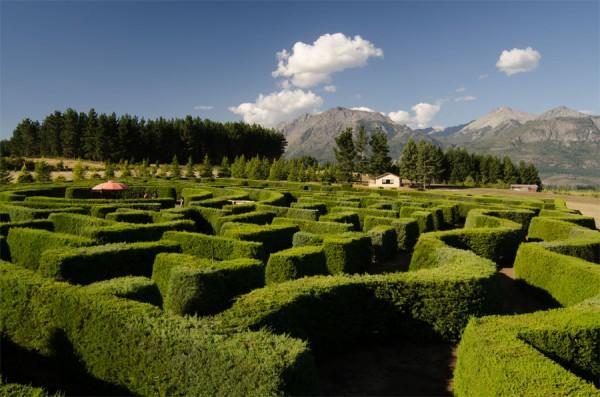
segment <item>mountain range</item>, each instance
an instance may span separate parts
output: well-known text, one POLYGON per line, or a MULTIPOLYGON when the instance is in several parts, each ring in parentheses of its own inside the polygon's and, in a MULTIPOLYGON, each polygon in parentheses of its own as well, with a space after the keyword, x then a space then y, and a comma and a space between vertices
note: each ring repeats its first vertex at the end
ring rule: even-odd
POLYGON ((561 184, 600 184, 600 117, 586 114, 561 106, 537 115, 505 107, 500 107, 477 119, 464 124, 440 129, 412 129, 405 125, 396 123, 382 113, 338 107, 316 114, 306 114, 292 121, 278 126, 288 141, 286 156, 291 157, 310 155, 321 161, 334 160, 333 150, 336 136, 344 129, 364 127, 368 132, 380 128, 387 134, 391 157, 397 159, 408 139, 431 141, 443 147, 462 147, 471 151, 502 156, 508 155, 515 161, 533 162, 540 171, 544 183, 561 184))

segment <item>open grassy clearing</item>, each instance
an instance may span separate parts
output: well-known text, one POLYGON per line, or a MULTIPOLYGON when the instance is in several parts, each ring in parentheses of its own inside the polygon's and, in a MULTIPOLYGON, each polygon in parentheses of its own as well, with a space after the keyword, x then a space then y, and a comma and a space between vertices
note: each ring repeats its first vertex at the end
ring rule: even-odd
POLYGON ((576 391, 582 395, 598 395, 600 328, 600 236, 592 217, 580 215, 559 198, 484 191, 377 191, 307 183, 267 182, 224 178, 213 181, 132 181, 129 191, 109 197, 94 193, 83 183, 12 185, 0 193, 0 317, 2 324, 3 361, 12 365, 2 372, 6 388, 29 390, 27 384, 68 395, 124 395, 275 395, 279 394, 372 395, 559 395, 576 391))

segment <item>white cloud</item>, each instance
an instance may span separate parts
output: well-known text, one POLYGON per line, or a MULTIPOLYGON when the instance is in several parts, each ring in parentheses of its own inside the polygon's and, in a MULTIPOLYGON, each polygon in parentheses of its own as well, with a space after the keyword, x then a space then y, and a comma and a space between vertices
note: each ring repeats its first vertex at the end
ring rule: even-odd
POLYGON ((525 49, 514 48, 511 50, 503 50, 496 64, 497 68, 508 76, 510 76, 517 73, 528 72, 536 69, 541 58, 541 54, 529 46, 525 49))
POLYGON ((333 73, 347 69, 365 66, 369 57, 383 57, 383 50, 375 47, 373 44, 357 35, 352 38, 339 33, 321 35, 312 45, 301 42, 295 42, 290 53, 285 49, 277 53, 278 63, 277 69, 271 73, 274 78, 280 77, 289 78, 292 84, 298 87, 305 88, 329 82, 333 73))
POLYGON ((489 77, 488 74, 481 74, 478 76, 478 80, 483 80, 488 78, 489 77))
POLYGON ((388 115, 394 122, 408 125, 414 128, 426 128, 441 108, 439 104, 419 103, 411 108, 413 114, 403 110, 399 110, 395 112, 390 112, 388 115))
POLYGON ((324 87, 324 91, 331 93, 333 93, 337 91, 336 86, 332 85, 327 85, 324 87))
POLYGON ((256 123, 267 127, 271 127, 285 121, 288 121, 304 113, 316 112, 323 103, 323 99, 317 95, 310 91, 306 92, 300 89, 293 90, 286 89, 266 95, 260 94, 254 103, 245 103, 229 108, 231 112, 242 116, 244 121, 248 123, 256 123))
POLYGON ((459 87, 461 88, 457 88, 455 91, 458 93, 466 91, 466 88, 464 87, 459 87))
POLYGON ((593 111, 589 110, 577 110, 581 113, 588 115, 593 115, 593 111))
POLYGON ((457 97, 453 100, 456 102, 466 102, 473 101, 477 99, 475 96, 460 96, 462 97, 457 97))
POLYGON ((194 110, 210 110, 214 108, 214 106, 210 105, 196 105, 198 106, 194 106, 194 110))
POLYGON ((352 107, 351 110, 365 111, 368 112, 376 112, 375 110, 368 107, 360 106, 362 107, 352 107))

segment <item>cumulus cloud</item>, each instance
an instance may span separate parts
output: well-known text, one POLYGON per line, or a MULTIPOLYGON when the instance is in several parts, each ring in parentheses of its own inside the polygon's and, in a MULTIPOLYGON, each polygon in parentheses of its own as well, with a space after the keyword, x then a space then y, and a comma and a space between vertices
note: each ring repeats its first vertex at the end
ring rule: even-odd
POLYGON ((290 80, 293 85, 303 88, 310 87, 331 81, 331 74, 350 68, 364 67, 370 57, 383 57, 383 50, 375 47, 372 43, 357 35, 352 38, 340 33, 324 34, 311 44, 296 42, 293 46, 291 51, 283 50, 277 53, 278 63, 277 69, 272 72, 273 78, 282 77, 290 80))
POLYGON ((210 105, 196 105, 198 106, 194 106, 194 110, 210 110, 214 108, 214 106, 210 105))
POLYGON ((466 91, 466 88, 464 87, 459 87, 461 88, 457 88, 455 91, 458 93, 466 91))
POLYGON ((496 64, 497 68, 508 76, 510 76, 517 73, 528 72, 536 69, 541 58, 541 54, 537 51, 530 47, 524 49, 514 48, 511 50, 503 50, 496 64))
POLYGON ((375 110, 368 107, 360 106, 362 107, 352 107, 351 110, 365 111, 368 112, 376 112, 375 110))
POLYGON ((460 96, 462 97, 457 97, 453 100, 456 102, 466 102, 473 101, 477 99, 475 96, 460 96))
POLYGON ((256 123, 268 127, 272 127, 284 121, 290 120, 304 113, 316 112, 323 103, 323 99, 317 95, 310 91, 284 89, 267 95, 260 94, 255 102, 245 103, 229 108, 231 112, 242 116, 244 121, 248 123, 256 123))
POLYGON ((589 110, 579 110, 579 112, 587 115, 593 115, 593 111, 589 110))
POLYGON ((403 110, 399 110, 395 112, 390 112, 388 115, 393 121, 399 124, 405 124, 415 128, 425 128, 429 126, 433 118, 439 111, 441 107, 437 104, 422 103, 418 103, 411 108, 412 114, 403 110))
POLYGON ((332 93, 336 92, 336 86, 332 85, 327 85, 323 88, 324 90, 324 91, 332 93))

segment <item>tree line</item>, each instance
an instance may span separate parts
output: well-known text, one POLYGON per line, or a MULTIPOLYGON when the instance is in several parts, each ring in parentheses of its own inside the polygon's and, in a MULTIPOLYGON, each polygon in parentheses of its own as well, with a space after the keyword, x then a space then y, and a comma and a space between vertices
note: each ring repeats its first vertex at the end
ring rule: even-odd
POLYGON ((435 144, 422 140, 415 142, 411 137, 405 146, 398 161, 390 159, 386 133, 377 128, 369 138, 363 126, 355 132, 350 128, 342 131, 336 139, 334 151, 336 162, 336 179, 342 182, 350 182, 356 179, 358 175, 365 173, 376 176, 388 171, 396 173, 405 180, 425 186, 434 183, 488 186, 492 185, 535 184, 541 187, 541 181, 537 168, 531 163, 520 162, 516 165, 507 155, 502 158, 497 156, 473 153, 461 148, 449 148, 445 150, 435 144))
POLYGON ((0 142, 0 156, 36 156, 78 158, 100 161, 109 161, 116 162, 127 159, 131 162, 148 161, 169 162, 174 155, 184 160, 191 156, 194 162, 201 161, 207 154, 212 162, 220 162, 223 157, 233 158, 243 155, 247 157, 259 156, 271 159, 279 158, 284 152, 286 141, 283 134, 274 130, 241 122, 228 122, 222 123, 196 117, 144 119, 135 116, 97 113, 93 108, 86 113, 69 108, 63 112, 57 111, 45 117, 42 122, 24 119, 16 127, 10 140, 0 142))

